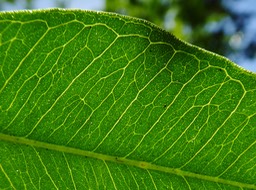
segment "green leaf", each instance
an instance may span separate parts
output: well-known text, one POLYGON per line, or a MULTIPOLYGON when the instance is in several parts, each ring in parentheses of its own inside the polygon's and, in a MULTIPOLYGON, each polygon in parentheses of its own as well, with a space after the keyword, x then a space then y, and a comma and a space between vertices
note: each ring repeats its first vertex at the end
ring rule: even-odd
POLYGON ((208 189, 256 189, 256 75, 240 68, 226 59, 180 41, 168 33, 145 21, 115 14, 73 10, 56 10, 5 12, 0 13, 0 189, 208 189))

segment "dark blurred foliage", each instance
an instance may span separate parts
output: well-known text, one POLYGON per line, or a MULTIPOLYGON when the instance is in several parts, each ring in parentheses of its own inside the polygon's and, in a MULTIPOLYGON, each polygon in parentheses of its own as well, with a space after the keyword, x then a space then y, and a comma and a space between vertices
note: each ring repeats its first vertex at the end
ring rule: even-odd
POLYGON ((191 1, 185 0, 176 0, 175 3, 180 7, 178 15, 179 16, 185 21, 190 23, 193 26, 191 27, 195 27, 197 26, 205 23, 209 17, 213 14, 219 13, 223 13, 224 12, 221 6, 220 7, 220 2, 215 0, 189 0, 191 1))
POLYGON ((224 17, 226 13, 220 5, 220 1, 216 0, 193 0, 189 1, 185 0, 176 0, 176 4, 178 4, 179 10, 178 16, 187 24, 191 26, 192 31, 190 35, 190 42, 220 54, 224 54, 226 48, 223 42, 224 40, 224 36, 222 32, 214 33, 210 33, 205 30, 206 24, 215 20, 219 20, 224 17))
POLYGON ((169 8, 170 4, 168 1, 150 0, 106 0, 106 11, 119 13, 140 18, 142 18, 155 23, 155 24, 160 25, 163 23, 164 17, 169 8))

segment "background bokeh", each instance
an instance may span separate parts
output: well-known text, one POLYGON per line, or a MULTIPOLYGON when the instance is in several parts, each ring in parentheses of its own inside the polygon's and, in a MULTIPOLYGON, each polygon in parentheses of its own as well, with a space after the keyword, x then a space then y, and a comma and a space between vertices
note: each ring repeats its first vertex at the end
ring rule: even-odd
POLYGON ((181 39, 227 57, 241 66, 249 70, 256 72, 256 0, 0 0, 0 10, 36 9, 57 7, 66 8, 74 8, 113 12, 142 18, 152 22, 161 27, 173 33, 181 39))

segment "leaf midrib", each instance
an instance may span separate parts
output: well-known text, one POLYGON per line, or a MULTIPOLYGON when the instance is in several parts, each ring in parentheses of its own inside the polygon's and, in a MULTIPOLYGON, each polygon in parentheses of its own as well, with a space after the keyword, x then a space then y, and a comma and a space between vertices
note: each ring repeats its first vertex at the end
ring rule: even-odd
POLYGON ((220 183, 237 187, 243 188, 256 189, 256 186, 253 184, 248 184, 235 181, 228 180, 216 177, 205 175, 195 173, 173 168, 162 166, 157 165, 142 161, 134 160, 129 159, 115 156, 107 155, 93 152, 65 146, 52 144, 34 140, 29 139, 22 137, 13 136, 0 133, 0 141, 4 141, 11 142, 17 144, 33 146, 34 147, 46 149, 55 151, 67 153, 80 156, 83 156, 100 160, 112 162, 127 165, 133 166, 144 169, 158 171, 172 174, 184 177, 189 177, 212 182, 220 183))

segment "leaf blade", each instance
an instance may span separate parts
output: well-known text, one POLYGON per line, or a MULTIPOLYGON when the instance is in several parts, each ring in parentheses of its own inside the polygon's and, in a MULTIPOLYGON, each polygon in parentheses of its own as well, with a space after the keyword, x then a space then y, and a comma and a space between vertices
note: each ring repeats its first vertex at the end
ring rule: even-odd
MULTIPOLYGON (((24 142, 33 147, 30 151, 39 162, 42 156, 40 172, 36 173, 35 165, 32 170, 27 169, 26 155, 18 149, 25 150, 24 146, 13 149, 21 154, 17 163, 21 164, 25 174, 18 175, 20 180, 34 188, 41 187, 42 182, 29 176, 30 172, 40 179, 40 173, 44 174, 43 181, 52 188, 62 187, 79 188, 84 187, 77 179, 84 178, 83 182, 93 185, 92 180, 98 183, 97 187, 126 188, 132 183, 135 187, 176 187, 193 188, 205 186, 219 188, 248 188, 255 189, 255 168, 255 138, 254 134, 255 112, 255 75, 244 71, 222 58, 181 42, 162 30, 143 21, 110 14, 78 11, 52 10, 48 11, 36 11, 31 14, 25 13, 2 13, 0 24, 11 23, 17 24, 14 37, 8 37, 6 31, 1 31, 1 49, 5 50, 1 55, 1 78, 6 79, 1 87, 0 112, 1 140, 1 150, 7 152, 5 141, 24 142), (72 155, 65 154, 69 148, 74 151, 86 152, 83 156, 104 160, 87 162, 92 176, 88 175, 84 164, 84 177, 76 164, 75 170, 82 175, 72 173, 72 155), (50 170, 60 166, 55 156, 44 151, 43 156, 39 152, 40 148, 60 151, 64 154, 56 156, 65 163, 66 177, 57 168, 56 172, 50 170), (18 45, 25 49, 18 53, 18 45), (131 166, 119 166, 121 162, 131 166), (143 176, 142 181, 134 174, 143 176), (51 155, 51 159, 47 161, 47 156, 51 155), (13 52, 13 59, 8 53, 13 52), (159 176, 163 177, 164 181, 159 180, 159 176), (168 183, 168 178, 175 181, 168 183), (97 170, 97 162, 101 163, 97 170), (165 172, 171 173, 164 177, 165 172), (130 172, 125 172, 128 167, 130 172)), ((86 160, 75 156, 82 154, 70 151, 80 163, 86 160)), ((0 166, 4 175, 6 170, 6 163, 0 166)), ((8 153, 6 160, 11 160, 12 154, 8 153)), ((23 185, 17 180, 15 186, 23 185)))

